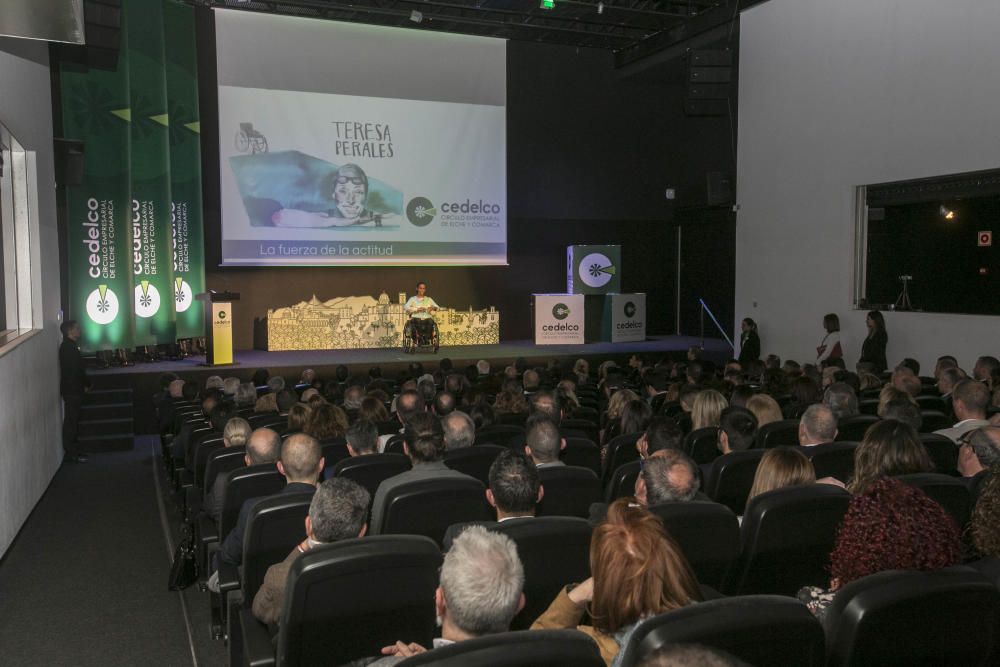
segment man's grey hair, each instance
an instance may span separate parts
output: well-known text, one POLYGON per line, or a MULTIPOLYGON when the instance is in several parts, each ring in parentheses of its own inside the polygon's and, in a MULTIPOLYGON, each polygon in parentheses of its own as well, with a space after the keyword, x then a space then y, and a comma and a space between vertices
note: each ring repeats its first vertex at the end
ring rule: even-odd
POLYGON ((268 379, 267 384, 269 390, 273 393, 277 393, 281 391, 285 388, 285 379, 281 376, 273 376, 268 379))
POLYGON ((223 435, 225 441, 232 447, 245 446, 252 432, 252 429, 248 421, 239 417, 234 417, 229 420, 224 428, 223 435))
POLYGON ((345 390, 344 395, 344 408, 348 410, 359 410, 365 397, 363 388, 357 385, 352 385, 345 390))
POLYGON ((235 394, 235 403, 237 407, 254 407, 257 397, 256 388, 252 382, 242 382, 237 388, 235 394))
POLYGON ((368 419, 359 419, 347 430, 346 437, 347 441, 357 454, 372 454, 377 453, 378 435, 378 430, 376 425, 368 419))
POLYGON ((466 413, 456 410, 443 417, 441 421, 444 433, 444 441, 446 450, 451 450, 469 447, 475 442, 475 425, 473 421, 466 413))
POLYGON ((832 411, 835 417, 839 420, 847 417, 859 415, 858 403, 857 398, 852 388, 847 384, 843 382, 835 382, 828 387, 823 398, 823 404, 827 405, 832 411))
POLYGON ((693 499, 699 490, 698 470, 693 460, 684 453, 677 450, 663 450, 655 456, 645 459, 641 475, 646 487, 648 507, 667 502, 687 502, 693 499))
POLYGON ((477 373, 480 375, 489 375, 491 371, 491 367, 489 362, 485 360, 480 360, 476 363, 477 373))
POLYGON ((429 403, 433 401, 437 393, 437 389, 432 376, 425 375, 418 381, 418 391, 422 397, 425 403, 429 403))
POLYGON ((829 406, 821 404, 812 404, 803 413, 800 421, 810 439, 814 441, 808 444, 815 444, 833 442, 837 433, 837 419, 829 406))
POLYGON ((247 454, 250 458, 251 464, 256 465, 275 462, 280 458, 281 446, 281 436, 272 429, 264 427, 256 429, 252 432, 247 442, 247 454))
POLYGON ((320 542, 328 543, 357 537, 366 522, 370 495, 368 491, 353 481, 340 477, 335 477, 325 481, 318 486, 309 508, 309 515, 315 539, 320 542))
POLYGON ((561 437, 558 427, 554 421, 548 418, 539 418, 529 424, 526 435, 526 443, 530 450, 533 458, 540 463, 549 463, 558 460, 561 447, 561 437))
POLYGON ((223 384, 223 391, 226 396, 235 396, 240 384, 240 378, 231 376, 224 379, 223 384))
POLYGON ((214 375, 207 378, 205 382, 205 386, 206 390, 211 389, 224 389, 224 382, 221 376, 214 375))
POLYGON ((1000 464, 1000 427, 989 426, 975 429, 965 440, 983 467, 988 469, 1000 464))
POLYGON ((511 622, 518 610, 524 583, 524 571, 514 542, 505 535, 489 531, 481 526, 470 526, 457 537, 446 555, 441 569, 440 582, 446 604, 448 617, 459 629, 472 636, 478 636, 507 632, 511 622))

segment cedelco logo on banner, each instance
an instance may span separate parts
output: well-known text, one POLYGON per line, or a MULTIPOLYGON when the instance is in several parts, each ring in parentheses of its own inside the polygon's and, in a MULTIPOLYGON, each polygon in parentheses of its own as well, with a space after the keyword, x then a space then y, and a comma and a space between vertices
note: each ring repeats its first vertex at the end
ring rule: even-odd
POLYGON ((179 276, 175 278, 174 294, 175 304, 175 309, 177 313, 183 313, 189 309, 194 299, 193 292, 190 285, 179 276))
POLYGON ((120 307, 119 301, 117 295, 106 285, 100 285, 89 294, 86 300, 85 307, 88 317, 95 323, 101 325, 107 325, 114 321, 119 313, 120 307))
POLYGON ((593 288, 598 288, 607 284, 616 273, 616 268, 610 258, 602 253, 592 253, 587 255, 580 261, 578 274, 582 282, 586 285, 593 288))
POLYGON ((143 318, 149 318, 154 316, 160 310, 161 300, 158 289, 147 280, 143 280, 135 287, 134 296, 134 300, 135 316, 143 318))
POLYGON ((617 295, 610 297, 614 300, 611 337, 612 342, 637 341, 645 340, 645 294, 629 294, 627 295, 617 295))
POLYGON ((580 343, 584 342, 584 304, 582 295, 535 295, 535 344, 547 344, 580 343))

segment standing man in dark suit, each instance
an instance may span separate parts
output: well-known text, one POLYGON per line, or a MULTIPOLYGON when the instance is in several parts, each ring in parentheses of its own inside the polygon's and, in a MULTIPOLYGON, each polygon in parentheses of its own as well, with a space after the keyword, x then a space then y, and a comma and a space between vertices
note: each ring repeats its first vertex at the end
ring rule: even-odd
POLYGON ((60 391, 63 401, 63 435, 64 461, 86 463, 88 459, 85 453, 79 451, 77 439, 81 407, 84 394, 90 387, 78 341, 81 335, 81 330, 76 320, 65 320, 60 327, 63 339, 59 349, 60 373, 60 391))

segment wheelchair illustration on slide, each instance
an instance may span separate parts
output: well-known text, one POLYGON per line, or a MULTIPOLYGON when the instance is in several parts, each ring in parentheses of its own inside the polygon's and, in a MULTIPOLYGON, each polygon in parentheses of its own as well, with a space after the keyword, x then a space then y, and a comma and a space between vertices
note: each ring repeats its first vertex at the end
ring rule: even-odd
POLYGON ((242 153, 250 152, 252 154, 264 153, 268 152, 268 146, 266 137, 261 133, 253 128, 252 123, 244 122, 240 122, 240 128, 235 137, 235 146, 236 150, 242 153))
POLYGON ((432 318, 422 319, 410 318, 404 326, 403 332, 402 349, 404 353, 409 354, 422 350, 433 350, 434 354, 438 352, 440 345, 439 330, 436 321, 432 318))

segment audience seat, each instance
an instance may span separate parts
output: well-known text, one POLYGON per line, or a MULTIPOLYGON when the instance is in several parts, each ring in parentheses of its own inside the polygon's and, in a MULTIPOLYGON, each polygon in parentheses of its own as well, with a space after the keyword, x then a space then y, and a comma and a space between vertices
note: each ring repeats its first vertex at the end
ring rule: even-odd
POLYGON ((711 465, 706 477, 705 492, 714 501, 725 505, 738 515, 743 513, 756 472, 764 451, 759 449, 737 451, 718 457, 711 465))
POLYGON ((833 549, 837 530, 848 508, 851 495, 840 487, 824 484, 814 485, 784 488, 759 495, 750 502, 741 525, 741 552, 727 579, 723 592, 732 595, 761 594, 794 595, 804 585, 829 586, 829 556, 833 549))
POLYGON ((436 667, 465 667, 469 665, 480 665, 494 667, 603 667, 605 663, 595 642, 586 635, 574 630, 526 630, 481 637, 459 642, 417 655, 398 663, 400 667, 418 667, 428 665, 436 667))
POLYGON ((329 472, 328 477, 344 477, 359 484, 369 492, 372 502, 379 484, 384 480, 410 469, 411 465, 409 458, 401 454, 371 454, 344 459, 335 465, 329 472))
POLYGON ((753 595, 704 601, 652 617, 640 623, 621 650, 621 667, 634 667, 662 646, 676 643, 697 644, 725 651, 755 667, 784 667, 789 665, 821 667, 824 663, 824 633, 821 623, 797 600, 775 595, 753 595))
POLYGON ((593 420, 588 419, 576 418, 565 419, 560 422, 560 430, 581 431, 588 440, 595 443, 599 441, 599 431, 598 424, 599 417, 595 416, 593 420))
POLYGON ((594 441, 581 438, 575 438, 571 437, 566 439, 566 446, 560 453, 560 459, 568 465, 588 468, 598 475, 601 475, 601 461, 600 450, 594 441))
POLYGON ((641 461, 635 460, 618 467, 613 473, 606 486, 604 498, 606 503, 611 504, 615 499, 634 495, 635 484, 641 472, 641 461))
POLYGON ((994 664, 995 652, 1000 643, 1000 592, 978 572, 966 567, 956 567, 932 572, 896 571, 881 572, 850 583, 840 589, 826 612, 827 664, 833 667, 856 665, 905 665, 964 666, 994 664))
POLYGON ((588 517, 590 504, 602 501, 602 483, 593 471, 587 468, 572 466, 554 466, 539 469, 538 473, 544 491, 542 500, 537 506, 537 516, 566 516, 579 517, 584 519, 588 517))
POLYGON ((860 400, 858 405, 860 414, 865 415, 877 416, 880 399, 876 397, 877 398, 864 398, 860 400))
MULTIPOLYGON (((916 397, 916 401, 922 412, 923 411, 935 411, 946 414, 948 409, 944 400, 940 395, 933 394, 931 395, 921 395, 916 397)), ((953 424, 949 423, 944 427, 949 427, 953 424)))
POLYGON ((619 434, 607 443, 605 458, 602 469, 602 482, 606 485, 612 474, 622 465, 627 462, 637 460, 639 456, 636 443, 643 433, 619 434))
POLYGON ((349 457, 350 455, 347 448, 346 441, 343 437, 326 440, 322 440, 320 443, 324 460, 324 466, 328 468, 349 457))
POLYGON ((938 473, 919 473, 898 476, 899 480, 922 490, 933 500, 942 506, 956 522, 960 530, 964 528, 968 522, 973 508, 973 500, 968 488, 960 479, 938 473))
POLYGON ((853 441, 858 442, 862 441, 866 432, 871 425, 879 421, 879 417, 875 415, 860 414, 855 416, 841 418, 838 422, 838 433, 836 439, 838 441, 853 441))
POLYGON ((391 420, 382 421, 377 423, 377 427, 379 436, 395 434, 399 433, 402 427, 400 423, 397 419, 389 419, 391 420))
POLYGON ((483 428, 476 432, 475 445, 486 444, 491 444, 521 451, 525 444, 525 430, 523 425, 507 424, 496 424, 483 428))
POLYGON ((391 436, 386 442, 383 449, 383 453, 405 455, 404 444, 404 437, 402 433, 398 433, 391 436))
POLYGON ((447 528, 452 524, 493 519, 495 514, 485 500, 485 485, 473 478, 444 477, 409 482, 395 488, 386 496, 381 526, 377 527, 377 534, 401 534, 422 535, 433 539, 440 548, 447 528))
POLYGON ((718 447, 718 437, 719 429, 716 427, 708 427, 692 431, 686 435, 683 446, 685 450, 698 465, 708 464, 715 460, 720 454, 718 447))
POLYGON ((193 458, 194 465, 193 470, 193 483, 195 487, 205 489, 205 471, 207 462, 210 456, 217 450, 224 448, 224 443, 223 436, 219 435, 205 439, 198 443, 195 450, 193 458))
POLYGON ((955 422, 943 412, 938 410, 921 410, 921 427, 920 431, 923 433, 932 433, 938 430, 950 428, 955 422))
POLYGON ((514 541, 525 572, 525 607, 515 618, 511 626, 512 630, 527 629, 548 607, 564 585, 583 582, 590 576, 589 561, 589 550, 591 538, 591 528, 586 520, 574 517, 540 517, 533 519, 501 522, 492 529, 508 536, 514 541))
POLYGON ((254 429, 265 427, 272 428, 276 425, 283 425, 287 423, 287 416, 283 416, 276 413, 263 413, 253 415, 247 418, 248 424, 254 429))
POLYGON ((826 477, 832 477, 845 483, 853 476, 854 468, 854 457, 858 444, 853 442, 835 442, 797 448, 810 459, 813 464, 817 480, 826 477))
POLYGON ((314 548, 296 559, 289 572, 285 605, 280 623, 276 649, 265 626, 255 619, 248 608, 240 612, 246 663, 255 667, 264 667, 278 664, 288 667, 319 665, 340 665, 356 659, 380 655, 380 649, 399 640, 430 646, 435 633, 434 595, 439 582, 439 568, 443 559, 438 546, 425 537, 410 535, 390 535, 347 540, 314 548))
POLYGON ((799 445, 798 432, 800 420, 796 419, 787 419, 773 422, 764 425, 757 431, 753 447, 761 449, 771 448, 784 445, 789 446, 795 446, 799 445))
POLYGON ((659 517, 667 531, 679 545, 700 582, 716 589, 722 588, 726 574, 740 553, 740 529, 737 517, 730 509, 718 503, 701 501, 662 503, 649 508, 650 512, 659 517))
POLYGON ((933 433, 920 433, 919 437, 933 462, 938 473, 949 475, 957 475, 957 465, 959 448, 956 443, 946 436, 933 433))
POLYGON ((526 422, 528 416, 527 412, 522 412, 518 413, 502 413, 496 415, 496 425, 513 425, 523 428, 526 422))
POLYGON ((487 487, 489 483, 489 470, 494 461, 501 452, 505 451, 504 447, 493 445, 478 445, 446 451, 443 458, 444 462, 449 468, 466 474, 478 480, 487 487))

